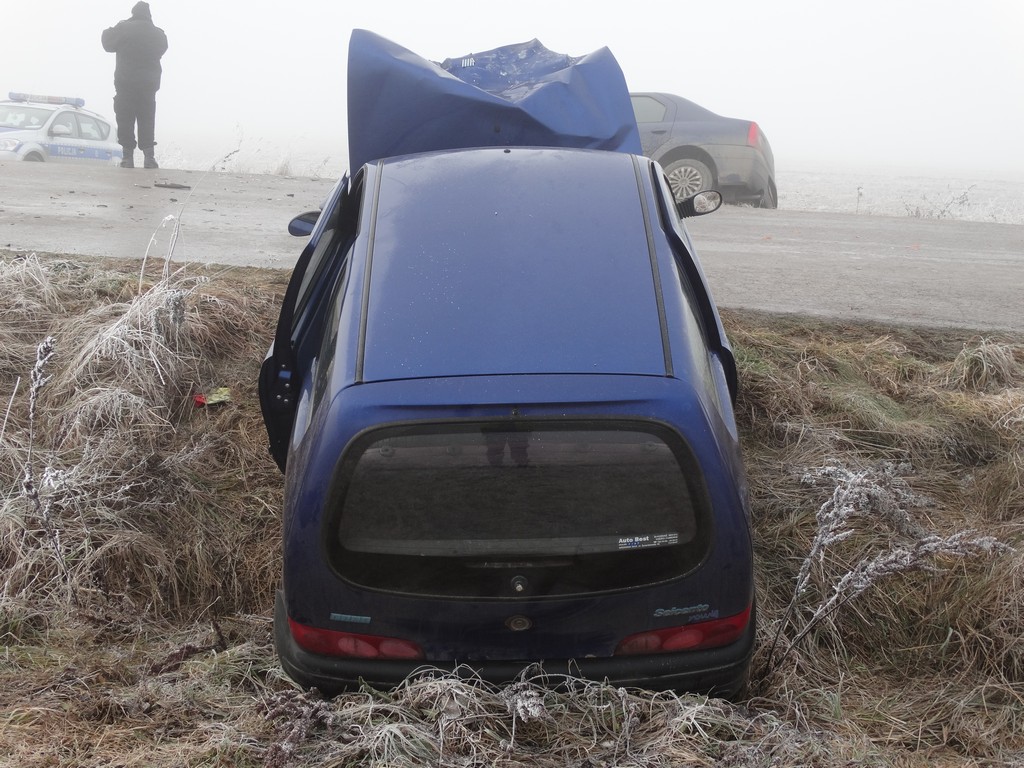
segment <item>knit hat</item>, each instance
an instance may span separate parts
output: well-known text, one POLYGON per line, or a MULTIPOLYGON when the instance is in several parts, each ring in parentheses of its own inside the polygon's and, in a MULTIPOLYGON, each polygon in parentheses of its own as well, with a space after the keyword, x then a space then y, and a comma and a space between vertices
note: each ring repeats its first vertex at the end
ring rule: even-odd
POLYGON ((135 4, 132 9, 131 14, 133 18, 138 18, 151 19, 151 13, 149 3, 140 1, 135 4))

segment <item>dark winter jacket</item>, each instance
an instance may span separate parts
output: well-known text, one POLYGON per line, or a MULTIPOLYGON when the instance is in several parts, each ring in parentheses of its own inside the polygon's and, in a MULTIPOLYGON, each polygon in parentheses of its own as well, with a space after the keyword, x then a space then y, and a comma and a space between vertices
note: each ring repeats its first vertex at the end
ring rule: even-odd
POLYGON ((153 24, 146 3, 138 3, 132 11, 133 16, 102 32, 102 45, 106 51, 116 53, 114 84, 118 91, 143 89, 155 92, 159 89, 162 70, 160 59, 169 46, 164 31, 153 24))

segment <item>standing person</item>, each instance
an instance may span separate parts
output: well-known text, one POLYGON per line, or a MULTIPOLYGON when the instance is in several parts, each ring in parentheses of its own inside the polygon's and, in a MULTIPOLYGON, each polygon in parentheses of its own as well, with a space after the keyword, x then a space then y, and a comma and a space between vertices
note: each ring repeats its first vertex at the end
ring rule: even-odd
POLYGON ((160 85, 162 71, 160 60, 169 45, 164 31, 153 24, 149 3, 137 2, 132 8, 131 17, 104 31, 101 40, 105 50, 116 54, 114 111, 117 124, 117 139, 123 150, 121 167, 134 168, 133 154, 137 145, 144 152, 144 168, 159 168, 154 156, 155 107, 155 97, 160 85), (136 122, 138 127, 138 142, 135 134, 136 122))

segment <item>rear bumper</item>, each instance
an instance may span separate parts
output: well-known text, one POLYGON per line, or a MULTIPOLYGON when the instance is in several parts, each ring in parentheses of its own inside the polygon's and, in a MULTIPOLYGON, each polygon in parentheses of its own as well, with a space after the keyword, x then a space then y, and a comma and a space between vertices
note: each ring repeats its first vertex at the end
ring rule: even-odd
MULTIPOLYGON (((543 671, 556 685, 560 678, 580 678, 608 683, 615 686, 700 693, 731 699, 745 688, 754 644, 756 616, 753 612, 747 632, 738 642, 724 648, 694 652, 572 660, 545 660, 540 663, 543 671)), ((278 591, 275 603, 274 630, 276 650, 285 673, 304 688, 316 687, 326 695, 333 695, 366 684, 377 689, 391 689, 417 670, 435 670, 467 676, 477 676, 486 682, 499 685, 518 679, 524 670, 534 665, 537 660, 468 662, 437 662, 378 660, 331 657, 310 653, 296 644, 288 628, 287 613, 282 591, 278 591)))
POLYGON ((721 146, 709 151, 716 165, 718 180, 718 188, 728 202, 753 202, 760 199, 764 190, 768 190, 772 174, 764 157, 761 153, 750 147, 730 146, 721 146))

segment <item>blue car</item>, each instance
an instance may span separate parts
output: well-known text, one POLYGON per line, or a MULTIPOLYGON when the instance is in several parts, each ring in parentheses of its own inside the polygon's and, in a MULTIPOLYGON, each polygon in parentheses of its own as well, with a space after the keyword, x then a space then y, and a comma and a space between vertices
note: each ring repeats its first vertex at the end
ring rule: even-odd
POLYGON ((393 687, 420 667, 473 671, 486 680, 504 683, 538 661, 549 675, 605 680, 617 685, 735 695, 745 686, 754 641, 755 609, 748 501, 733 408, 737 385, 734 358, 681 216, 713 210, 722 201, 711 193, 677 204, 661 167, 636 152, 526 145, 434 150, 373 159, 339 181, 322 210, 293 219, 292 233, 309 235, 284 299, 276 337, 261 371, 260 392, 272 453, 285 473, 283 576, 275 607, 275 642, 283 668, 296 682, 330 694, 360 686, 393 687))

